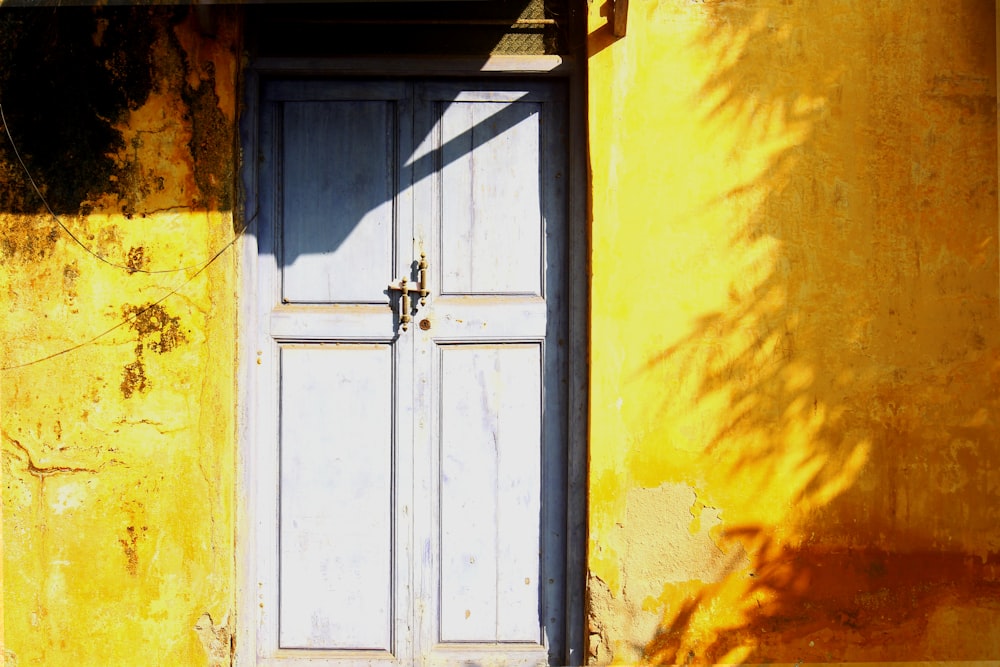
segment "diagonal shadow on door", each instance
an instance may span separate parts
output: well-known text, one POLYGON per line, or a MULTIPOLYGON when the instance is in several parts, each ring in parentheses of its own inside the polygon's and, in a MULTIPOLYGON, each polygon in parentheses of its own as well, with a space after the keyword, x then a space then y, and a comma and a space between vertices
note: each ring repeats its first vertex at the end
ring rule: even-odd
MULTIPOLYGON (((295 189, 296 194, 306 194, 298 189, 302 184, 287 181, 309 177, 313 182, 334 179, 321 185, 327 194, 318 200, 279 202, 278 207, 306 208, 305 215, 323 216, 326 220, 316 220, 308 238, 285 239, 276 259, 283 268, 291 266, 304 255, 332 255, 360 227, 369 215, 390 215, 398 203, 399 196, 458 160, 471 159, 476 150, 498 139, 538 112, 535 104, 513 102, 499 107, 470 127, 440 143, 433 140, 449 107, 448 102, 438 104, 432 116, 417 114, 414 122, 419 123, 421 118, 429 120, 424 127, 413 127, 414 147, 395 170, 376 160, 383 157, 391 162, 392 156, 370 155, 374 151, 393 153, 393 145, 376 145, 383 137, 370 141, 370 136, 360 136, 345 127, 334 130, 338 136, 329 145, 314 145, 322 140, 312 135, 301 148, 322 159, 325 164, 289 163, 296 158, 285 155, 281 168, 287 189, 295 189), (333 155, 318 155, 334 145, 338 148, 333 155), (328 171, 326 176, 316 173, 317 168, 328 171)), ((366 120, 366 129, 376 136, 380 131, 381 118, 366 120)), ((369 102, 374 114, 385 109, 379 103, 369 102)), ((319 109, 313 115, 330 115, 327 109, 319 109)), ((402 144, 409 144, 408 138, 400 138, 402 144)), ((539 211, 544 220, 548 211, 539 211)))
MULTIPOLYGON (((421 189, 423 193, 414 206, 427 207, 434 197, 427 197, 430 183, 421 184, 462 159, 471 172, 477 172, 477 159, 496 169, 497 151, 485 156, 476 152, 535 116, 527 131, 528 135, 549 132, 543 125, 553 119, 542 112, 538 101, 527 99, 529 93, 521 93, 517 84, 505 83, 491 86, 491 90, 475 94, 495 95, 502 89, 501 98, 518 100, 510 103, 488 98, 485 109, 463 109, 457 123, 448 125, 444 120, 453 106, 446 98, 438 103, 429 98, 413 104, 421 109, 408 109, 407 100, 421 98, 409 85, 396 86, 382 82, 346 82, 340 90, 335 83, 310 81, 303 86, 298 81, 281 88, 280 80, 268 94, 294 100, 283 105, 269 103, 261 118, 265 136, 262 140, 263 153, 270 156, 270 164, 264 170, 263 192, 269 183, 274 188, 273 199, 266 200, 261 241, 262 257, 285 275, 280 280, 284 302, 299 305, 298 321, 305 323, 306 319, 341 310, 349 315, 357 305, 380 306, 378 299, 371 299, 372 291, 351 292, 353 286, 340 284, 356 277, 362 282, 375 283, 375 294, 381 294, 389 277, 384 261, 370 274, 367 265, 380 262, 378 254, 391 255, 393 244, 385 241, 391 235, 388 230, 405 214, 404 208, 411 203, 405 196, 407 188, 421 189), (432 138, 414 150, 407 148, 406 136, 411 130, 405 118, 412 110, 416 125, 413 136, 432 138), (394 104, 355 98, 369 94, 368 87, 374 96, 394 94, 402 98, 394 104), (357 243, 356 234, 369 233, 373 227, 376 233, 374 244, 357 243), (399 155, 407 156, 394 174, 395 154, 394 137, 400 141, 399 155), (296 232, 281 231, 271 236, 279 227, 293 229, 303 220, 302 229, 296 232), (300 189, 300 180, 315 185, 315 194, 307 185, 300 189), (340 263, 349 263, 349 271, 341 271, 340 263), (325 285, 331 275, 336 277, 332 285, 325 285), (277 218, 273 222, 268 219, 271 214, 277 218), (286 239, 283 250, 280 239, 286 239), (364 253, 373 248, 370 257, 364 253)), ((457 436, 470 441, 464 446, 451 450, 443 431, 435 431, 442 440, 437 456, 451 461, 453 470, 465 469, 466 473, 496 486, 494 500, 486 504, 485 518, 473 516, 472 511, 460 513, 461 519, 440 535, 483 531, 474 524, 496 522, 498 533, 482 539, 469 553, 458 557, 458 552, 466 548, 452 539, 451 547, 445 547, 445 537, 432 538, 444 552, 448 549, 465 575, 448 574, 452 584, 439 590, 441 608, 451 608, 461 604, 467 621, 473 609, 497 616, 495 635, 474 634, 485 630, 481 622, 471 631, 462 627, 461 609, 442 638, 449 637, 453 641, 530 642, 534 623, 535 644, 541 643, 537 633, 540 626, 550 639, 549 661, 563 663, 562 629, 557 608, 562 606, 564 565, 557 565, 565 560, 561 525, 565 525, 565 505, 549 492, 544 492, 540 470, 546 470, 544 478, 553 488, 564 486, 565 440, 558 434, 563 427, 550 425, 561 413, 557 376, 565 366, 556 347, 556 333, 560 331, 565 315, 555 315, 553 308, 561 308, 560 286, 564 272, 553 268, 561 259, 560 242, 545 243, 538 234, 561 234, 565 216, 565 202, 562 197, 551 197, 544 193, 558 190, 549 171, 555 171, 561 162, 553 156, 543 155, 552 144, 552 138, 535 137, 537 144, 528 142, 535 154, 530 164, 498 166, 509 177, 520 170, 526 175, 513 177, 523 186, 529 214, 540 218, 525 226, 516 220, 519 207, 516 196, 505 202, 502 184, 499 200, 493 184, 459 180, 458 198, 464 203, 473 203, 464 199, 486 191, 487 201, 509 207, 509 211, 483 213, 496 240, 508 235, 507 247, 519 244, 530 247, 534 243, 536 249, 526 252, 534 256, 538 281, 543 276, 548 285, 538 285, 537 297, 530 292, 508 293, 508 298, 521 298, 527 313, 541 303, 543 314, 547 307, 541 298, 543 294, 552 299, 548 317, 542 320, 542 329, 520 329, 521 333, 492 335, 488 345, 497 346, 487 351, 480 330, 456 333, 450 340, 479 344, 464 346, 465 353, 445 352, 442 348, 426 349, 429 354, 467 355, 441 357, 441 361, 455 358, 456 369, 488 362, 495 367, 491 375, 508 378, 502 384, 526 382, 520 391, 511 390, 505 395, 502 386, 492 388, 501 392, 503 408, 487 405, 482 423, 472 423, 460 416, 458 430, 448 430, 452 442, 457 436), (501 483, 499 465, 514 453, 520 452, 527 458, 506 472, 501 483), (477 434, 483 443, 491 444, 483 450, 487 458, 476 464, 465 455, 476 447, 477 434), (553 395, 547 399, 548 416, 543 423, 541 406, 532 407, 531 395, 543 398, 543 385, 553 395), (523 518, 519 529, 502 528, 501 515, 512 513, 523 518), (515 561, 520 574, 516 577, 505 576, 501 594, 501 570, 510 569, 504 558, 515 561), (482 572, 489 572, 491 567, 497 570, 487 577, 497 585, 497 591, 481 589, 482 572), (479 469, 480 464, 488 468, 498 466, 494 482, 480 470, 468 470, 467 465, 479 469), (547 340, 545 365, 541 366, 541 345, 537 342, 540 336, 547 340), (522 228, 534 231, 535 240, 517 237, 522 228), (524 485, 524 492, 503 491, 506 485, 524 485), (506 435, 503 440, 498 434, 523 432, 524 439, 506 435), (513 368, 523 368, 524 377, 510 375, 513 368), (508 603, 521 608, 513 612, 502 609, 508 603), (504 409, 509 412, 502 429, 499 425, 504 409), (537 349, 538 358, 531 362, 532 349, 537 349), (521 423, 511 418, 511 414, 522 415, 521 423), (539 263, 550 265, 549 270, 541 270, 539 263), (554 205, 564 209, 558 212, 548 209, 554 205), (515 578, 521 584, 519 588, 511 585, 515 578), (503 615, 508 618, 505 626, 499 620, 503 615), (509 451, 505 454, 499 453, 505 446, 509 451), (525 335, 536 343, 525 342, 525 335), (489 555, 480 559, 479 552, 489 555), (545 166, 539 170, 539 159, 545 166)), ((286 329, 278 336, 272 327, 269 334, 284 341, 309 340, 328 342, 384 339, 384 334, 345 334, 342 328, 328 329, 323 335, 316 334, 316 319, 294 330, 286 329)), ((315 427, 305 431, 288 432, 289 443, 306 443, 307 456, 324 461, 325 436, 317 436, 315 427)), ((337 627, 338 621, 323 621, 321 634, 311 635, 305 631, 295 635, 300 646, 309 647, 344 635, 337 627)), ((285 516, 285 494, 281 491, 280 543, 293 544, 301 535, 293 530, 286 539, 285 530, 303 510, 290 508, 285 516)), ((311 382, 307 362, 296 371, 301 376, 287 382, 282 370, 281 397, 293 402, 291 386, 311 382)), ((479 300, 480 309, 494 296, 504 296, 504 291, 490 291, 477 295, 470 279, 470 298, 479 300)), ((450 489, 446 468, 421 479, 439 479, 443 489, 450 489)), ((400 221, 398 246, 404 253, 410 228, 400 221)), ((453 407, 446 401, 436 407, 441 421, 446 423, 453 407)), ((457 492, 475 506, 466 483, 457 492)), ((470 393, 485 391, 490 383, 466 387, 470 393)), ((381 391, 382 400, 391 414, 396 415, 396 408, 389 408, 388 392, 381 391)), ((288 484, 298 487, 293 479, 282 476, 281 490, 288 484)), ((458 377, 450 377, 448 386, 465 386, 458 377)), ((299 588, 299 596, 312 596, 304 582, 299 588)), ((299 456, 280 444, 281 456, 299 456)), ((449 90, 469 91, 464 85, 451 84, 449 90)), ((289 425, 292 421, 282 421, 282 443, 289 425)), ((489 308, 501 308, 500 312, 517 314, 501 304, 489 308)), ((314 351, 295 353, 326 355, 319 346, 314 351)), ((446 503, 441 506, 441 514, 434 521, 444 521, 446 503)), ((324 615, 319 601, 313 603, 319 615, 324 615)), ((352 414, 362 413, 366 408, 359 404, 352 414)), ((519 155, 500 149, 499 156, 519 155)), ((264 296, 263 309, 268 312, 271 307, 264 296)), ((326 487, 339 487, 339 483, 328 480, 326 487)), ((318 551, 316 558, 322 561, 328 556, 318 551)), ((318 367, 325 363, 318 358, 311 365, 318 367)), ((315 399, 295 394, 298 398, 311 402, 315 399)), ((483 394, 484 405, 494 403, 483 394)), ((432 404, 417 402, 427 410, 432 404)), ((303 469, 328 466, 317 464, 303 469)), ((371 540, 380 540, 375 531, 371 540)), ((267 289, 261 289, 261 294, 272 293, 267 289)), ((439 191, 435 197, 448 197, 439 191)), ((397 319, 396 338, 400 336, 397 319)), ((327 365, 326 376, 333 372, 327 365)), ((335 523, 340 519, 323 519, 335 523)), ((364 468, 358 474, 369 474, 364 468)), ((325 533, 336 532, 327 527, 325 533)), ((268 425, 261 430, 272 431, 268 425)), ((378 403, 377 397, 368 403, 378 403)), ((376 505, 382 501, 372 498, 376 505)), ((264 349, 272 344, 267 340, 264 349)), ((283 555, 281 568, 285 568, 283 555)))

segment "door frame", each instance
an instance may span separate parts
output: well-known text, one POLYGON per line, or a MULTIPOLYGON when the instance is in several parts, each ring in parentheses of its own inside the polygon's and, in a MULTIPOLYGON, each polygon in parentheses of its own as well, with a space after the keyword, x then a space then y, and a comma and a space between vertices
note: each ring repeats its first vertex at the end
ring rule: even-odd
POLYGON ((587 539, 587 475, 589 419, 590 226, 587 211, 587 165, 585 64, 566 56, 492 56, 488 58, 380 57, 348 58, 255 58, 243 70, 244 103, 240 120, 240 160, 241 196, 237 216, 244 228, 240 246, 239 277, 237 410, 236 493, 235 504, 236 606, 235 665, 249 667, 256 665, 258 600, 253 541, 257 533, 250 510, 256 504, 255 468, 258 450, 253 409, 260 399, 255 382, 257 301, 255 292, 258 278, 257 216, 252 207, 258 196, 259 135, 258 108, 262 80, 272 77, 295 76, 324 77, 462 78, 487 80, 495 77, 566 80, 568 87, 568 161, 566 249, 567 253, 567 420, 566 537, 567 543, 565 619, 566 665, 583 665, 585 644, 585 599, 587 539))

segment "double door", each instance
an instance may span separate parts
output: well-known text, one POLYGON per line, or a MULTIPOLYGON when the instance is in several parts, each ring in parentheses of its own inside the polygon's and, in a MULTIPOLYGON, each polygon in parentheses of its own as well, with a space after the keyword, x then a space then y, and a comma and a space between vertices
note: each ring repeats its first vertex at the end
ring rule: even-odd
POLYGON ((255 440, 252 457, 251 567, 256 588, 256 658, 258 664, 534 664, 564 662, 566 482, 565 111, 563 87, 553 82, 364 81, 268 80, 260 86, 256 281, 255 440))

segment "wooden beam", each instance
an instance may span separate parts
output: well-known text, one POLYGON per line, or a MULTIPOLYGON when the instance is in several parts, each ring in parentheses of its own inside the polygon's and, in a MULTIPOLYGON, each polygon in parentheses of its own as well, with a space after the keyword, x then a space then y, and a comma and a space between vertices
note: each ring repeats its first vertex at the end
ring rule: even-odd
POLYGON ((613 33, 615 37, 624 37, 626 34, 628 6, 628 0, 612 0, 612 21, 613 33))

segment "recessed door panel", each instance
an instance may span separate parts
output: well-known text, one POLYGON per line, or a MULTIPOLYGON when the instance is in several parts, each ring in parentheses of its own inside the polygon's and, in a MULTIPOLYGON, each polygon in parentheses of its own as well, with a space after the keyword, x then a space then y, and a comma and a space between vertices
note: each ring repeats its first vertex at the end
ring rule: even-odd
POLYGON ((539 177, 540 105, 536 102, 483 100, 439 103, 439 126, 443 165, 440 175, 441 200, 442 294, 506 293, 541 294, 543 226, 539 177))
POLYGON ((486 663, 500 659, 516 664, 561 663, 565 549, 562 543, 565 501, 561 467, 565 465, 564 355, 557 338, 565 326, 564 265, 565 202, 560 177, 564 168, 561 94, 557 85, 515 83, 495 86, 440 82, 423 87, 416 93, 414 126, 429 129, 418 149, 418 159, 436 155, 441 169, 430 178, 431 186, 414 189, 416 235, 427 251, 432 285, 440 285, 416 316, 429 326, 415 332, 415 380, 423 389, 415 398, 415 410, 429 417, 416 423, 417 459, 427 456, 431 513, 425 526, 417 516, 418 534, 426 534, 435 568, 420 575, 420 592, 431 605, 422 618, 419 648, 429 664, 486 663))
POLYGON ((282 220, 281 253, 283 272, 282 299, 290 303, 388 302, 384 287, 393 279, 393 227, 397 188, 395 180, 397 105, 392 101, 352 100, 339 101, 319 100, 311 101, 289 101, 282 105, 282 220))
POLYGON ((392 358, 390 345, 286 345, 281 347, 280 434, 280 583, 280 646, 284 648, 335 649, 390 649, 392 616, 393 438, 392 420, 386 417, 393 413, 392 358))
POLYGON ((514 642, 539 642, 538 601, 540 501, 541 404, 541 357, 539 344, 453 345, 441 347, 440 519, 441 531, 440 587, 441 641, 514 642))

